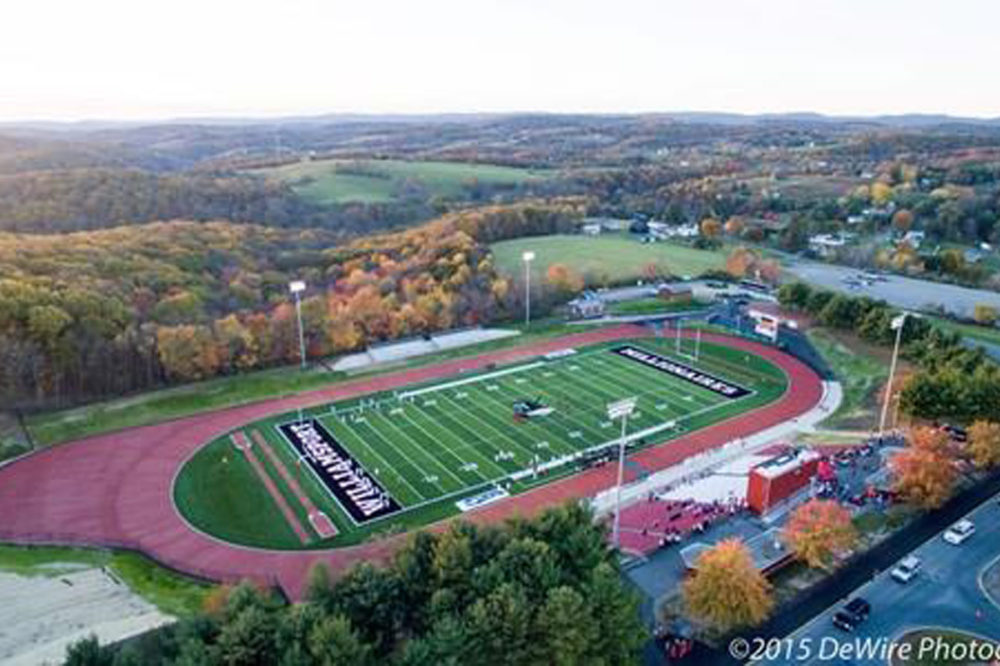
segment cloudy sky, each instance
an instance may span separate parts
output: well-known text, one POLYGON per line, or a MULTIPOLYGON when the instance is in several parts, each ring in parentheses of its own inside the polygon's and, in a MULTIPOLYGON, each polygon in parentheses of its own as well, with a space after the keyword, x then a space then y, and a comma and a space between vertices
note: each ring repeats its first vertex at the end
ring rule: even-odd
POLYGON ((499 111, 607 112, 694 110, 750 112, 814 111, 837 114, 940 113, 989 117, 999 116, 1000 2, 995 0, 541 0, 174 0, 165 3, 130 0, 7 0, 0 32, 0 119, 155 119, 185 116, 311 114, 333 112, 411 113, 499 111))

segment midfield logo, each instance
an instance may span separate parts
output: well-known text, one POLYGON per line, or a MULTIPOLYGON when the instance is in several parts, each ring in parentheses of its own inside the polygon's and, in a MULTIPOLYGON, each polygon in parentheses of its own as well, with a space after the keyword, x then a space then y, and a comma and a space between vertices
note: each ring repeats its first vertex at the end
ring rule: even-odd
POLYGON ((700 386, 730 399, 737 399, 753 393, 748 389, 717 378, 713 376, 672 360, 630 345, 625 345, 612 349, 613 352, 631 360, 641 363, 700 386))
POLYGON ((381 486, 317 420, 310 419, 300 423, 296 422, 281 424, 278 428, 295 450, 306 462, 353 520, 359 524, 387 516, 403 509, 381 486))

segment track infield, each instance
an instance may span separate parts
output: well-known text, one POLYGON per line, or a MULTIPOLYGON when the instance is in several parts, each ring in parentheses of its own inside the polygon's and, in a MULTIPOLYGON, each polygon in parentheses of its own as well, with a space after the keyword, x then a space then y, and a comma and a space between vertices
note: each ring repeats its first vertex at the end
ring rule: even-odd
MULTIPOLYGON (((173 501, 174 482, 182 465, 211 440, 272 415, 344 400, 367 394, 446 378, 461 372, 485 371, 486 365, 512 363, 570 346, 577 347, 651 335, 649 329, 625 325, 586 331, 566 337, 341 384, 323 389, 97 436, 40 451, 0 468, 0 541, 24 544, 58 544, 121 547, 137 550, 174 569, 211 580, 231 582, 249 578, 264 584, 278 584, 293 600, 301 597, 310 566, 318 561, 328 562, 334 572, 344 571, 355 563, 378 561, 391 556, 408 537, 397 535, 324 551, 269 550, 234 545, 194 529, 181 516, 173 501)), ((770 404, 686 434, 666 446, 652 446, 636 453, 632 460, 650 470, 664 469, 698 453, 790 420, 811 410, 821 400, 823 388, 820 378, 803 363, 777 349, 747 340, 706 333, 703 340, 755 354, 781 368, 790 383, 783 396, 770 404)), ((548 505, 594 494, 614 484, 614 467, 604 465, 488 505, 462 516, 477 522, 491 522, 518 515, 532 515, 548 505)), ((253 501, 262 505, 271 499, 260 483, 253 501)))
MULTIPOLYGON (((360 396, 260 420, 213 441, 187 461, 175 484, 174 498, 183 516, 198 530, 241 545, 288 549, 333 547, 357 543, 375 533, 404 531, 459 512, 463 508, 515 495, 613 459, 620 436, 619 424, 607 419, 606 404, 632 395, 638 399, 625 437, 631 454, 652 445, 667 444, 703 427, 774 402, 785 392, 788 380, 780 368, 754 354, 715 343, 645 337, 567 348, 514 363, 360 396), (235 455, 233 441, 257 441, 266 452, 252 474, 234 468, 257 462, 251 455, 235 455), (336 535, 325 537, 314 526, 303 541, 301 527, 315 522, 319 514, 336 525, 336 535), (260 483, 262 466, 272 501, 261 501, 257 489, 245 485, 260 483), (539 410, 532 416, 514 416, 514 403, 533 405, 539 410), (308 503, 298 496, 298 490, 308 495, 308 503)), ((630 459, 633 476, 649 472, 630 459)))

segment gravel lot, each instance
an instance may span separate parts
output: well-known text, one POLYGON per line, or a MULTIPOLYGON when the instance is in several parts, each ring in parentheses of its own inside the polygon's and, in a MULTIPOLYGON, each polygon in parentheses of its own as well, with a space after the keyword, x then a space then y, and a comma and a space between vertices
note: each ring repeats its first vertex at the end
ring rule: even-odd
POLYGON ((102 644, 122 639, 172 621, 171 617, 163 614, 100 569, 87 569, 82 571, 51 577, 39 576, 29 577, 6 573, 0 575, 0 636, 0 662, 6 666, 34 666, 62 663, 67 644, 95 633, 102 644))

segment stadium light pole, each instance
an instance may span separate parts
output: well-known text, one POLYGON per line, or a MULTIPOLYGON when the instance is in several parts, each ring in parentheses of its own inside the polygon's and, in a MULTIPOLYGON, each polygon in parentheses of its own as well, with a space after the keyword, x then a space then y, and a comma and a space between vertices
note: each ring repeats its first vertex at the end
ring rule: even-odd
POLYGON ((886 386, 880 418, 878 435, 883 436, 889 405, 900 346, 902 333, 907 317, 912 315, 905 311, 891 320, 890 324, 890 328, 896 331, 896 334, 888 381, 886 386))
POLYGON ((300 355, 300 367, 304 370, 306 366, 305 348, 301 309, 301 293, 305 291, 306 286, 305 281, 297 280, 289 284, 290 292, 295 296, 295 302, 298 326, 299 347, 300 355))
POLYGON ((619 443, 619 451, 618 472, 616 489, 615 510, 613 526, 613 545, 618 550, 620 543, 620 532, 621 494, 623 479, 627 424, 628 418, 633 412, 637 402, 637 397, 630 397, 607 404, 607 414, 610 420, 621 419, 621 435, 619 443))
POLYGON ((525 267, 525 320, 526 328, 530 323, 530 267, 531 263, 535 258, 535 251, 524 251, 522 257, 525 267))

